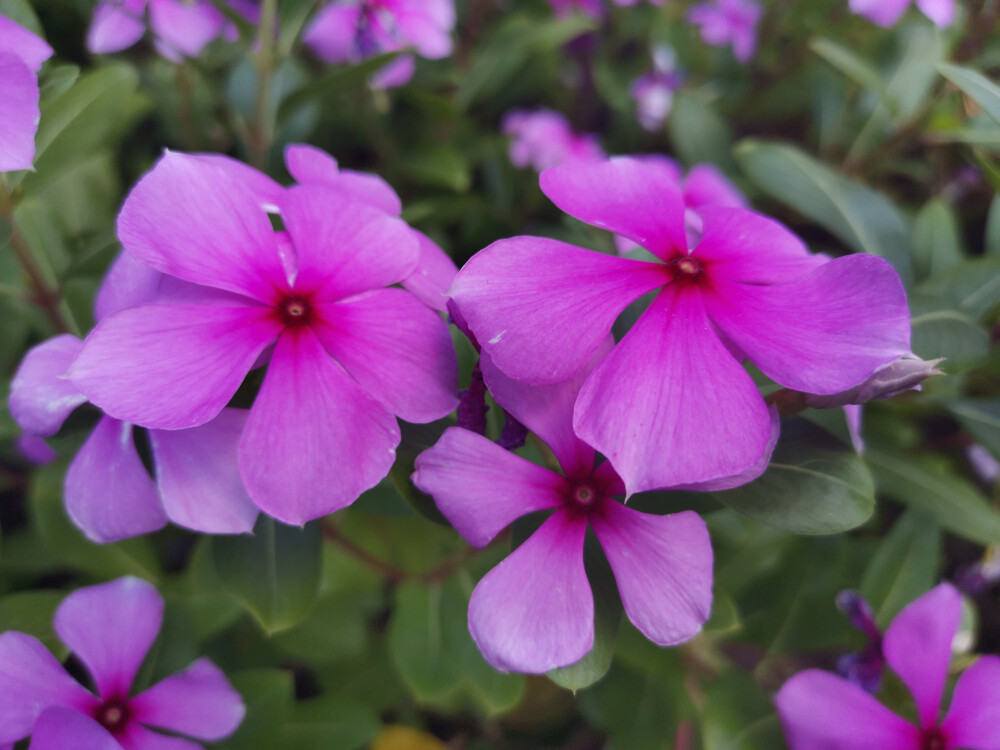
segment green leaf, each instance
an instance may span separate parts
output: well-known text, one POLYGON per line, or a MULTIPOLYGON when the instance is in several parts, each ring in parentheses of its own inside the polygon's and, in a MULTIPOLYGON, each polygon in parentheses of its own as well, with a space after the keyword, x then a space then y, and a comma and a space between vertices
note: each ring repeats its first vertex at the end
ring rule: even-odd
POLYGON ((0 14, 26 28, 35 34, 44 37, 43 30, 34 11, 31 6, 28 0, 0 0, 0 14))
POLYGON ((975 320, 981 320, 1000 303, 1000 257, 981 257, 952 266, 944 270, 938 269, 930 279, 918 287, 918 292, 937 296, 947 300, 975 320))
POLYGON ((948 63, 941 63, 937 65, 940 73, 953 83, 980 106, 996 121, 1000 123, 1000 88, 976 70, 948 63))
POLYGON ((984 243, 987 256, 994 257, 1000 257, 1000 195, 995 195, 991 203, 988 216, 984 243))
POLYGON ((924 205, 916 217, 913 228, 913 257, 916 275, 921 278, 932 276, 961 263, 964 258, 958 234, 958 223, 953 209, 939 198, 934 198, 924 205))
POLYGON ((942 537, 940 529, 933 516, 924 511, 911 510, 902 515, 880 544, 865 572, 860 585, 860 592, 871 606, 880 625, 886 626, 904 606, 931 588, 937 580, 942 537))
POLYGON ((211 539, 212 557, 219 580, 225 589, 244 605, 255 617, 268 633, 274 633, 291 627, 305 618, 314 602, 320 580, 322 539, 318 525, 313 522, 300 529, 284 525, 262 514, 251 535, 219 536, 211 539))
POLYGON ((293 681, 291 672, 275 669, 253 669, 238 672, 230 676, 231 684, 241 695, 247 710, 245 718, 235 733, 213 747, 219 750, 272 750, 286 745, 283 740, 283 730, 289 717, 293 701, 293 681))
POLYGON ((678 93, 674 99, 667 125, 669 134, 676 151, 682 160, 688 165, 704 162, 714 163, 725 170, 730 170, 735 166, 732 157, 733 134, 726 121, 702 100, 686 94, 678 93))
POLYGON ((948 404, 948 408, 979 443, 1000 460, 1000 398, 989 399, 969 399, 952 402, 948 404))
POLYGON ((942 527, 969 540, 987 545, 1000 544, 1000 515, 973 484, 953 474, 929 457, 916 457, 894 449, 871 445, 866 448, 865 458, 875 478, 878 490, 902 503, 925 510, 936 518, 942 527))
POLYGON ((863 59, 847 48, 829 39, 823 38, 815 38, 809 42, 810 49, 839 71, 863 87, 877 94, 885 106, 893 113, 897 111, 899 105, 889 93, 886 82, 880 72, 863 59))
POLYGON ((410 151, 397 159, 397 167, 411 179, 424 185, 447 188, 459 192, 468 191, 471 181, 470 166, 466 157, 456 149, 438 144, 420 150, 410 151))
POLYGON ((296 704, 283 736, 283 745, 300 750, 354 750, 370 742, 378 733, 381 727, 379 717, 371 706, 361 700, 346 699, 340 696, 323 697, 296 704))
POLYGON ((914 353, 925 359, 945 358, 942 368, 949 372, 956 372, 977 364, 986 354, 989 348, 989 335, 965 313, 936 297, 929 297, 924 294, 915 294, 910 296, 911 322, 911 346, 914 353))
POLYGON ((71 88, 80 77, 80 69, 78 65, 66 64, 53 67, 45 74, 40 86, 41 102, 47 102, 60 96, 71 88))
POLYGON ((819 223, 856 251, 884 257, 894 266, 907 286, 911 278, 910 239, 906 220, 896 207, 882 195, 841 175, 795 146, 748 139, 737 144, 735 152, 738 161, 750 178, 766 193, 819 223))
POLYGON ((67 655, 68 650, 55 633, 52 622, 56 608, 66 596, 66 592, 47 590, 34 590, 9 595, 0 599, 0 631, 16 631, 26 633, 37 638, 62 661, 67 655))

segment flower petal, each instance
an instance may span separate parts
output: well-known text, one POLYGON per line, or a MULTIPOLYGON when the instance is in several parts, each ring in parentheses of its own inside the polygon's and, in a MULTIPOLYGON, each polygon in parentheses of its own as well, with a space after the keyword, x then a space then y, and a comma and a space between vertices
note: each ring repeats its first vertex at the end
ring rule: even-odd
POLYGON ((66 474, 64 491, 67 514, 89 539, 97 543, 105 543, 153 532, 166 525, 167 518, 152 479, 145 469, 132 439, 132 425, 104 415, 73 460, 66 474))
POLYGON ((695 636, 710 615, 712 602, 712 548, 707 528, 703 520, 692 511, 663 516, 640 513, 612 500, 605 500, 597 513, 592 515, 591 523, 612 568, 626 613, 637 629, 655 643, 665 646, 681 643, 695 636))
POLYGON ((205 46, 219 35, 224 24, 224 17, 211 3, 198 0, 193 3, 174 0, 150 0, 149 10, 150 16, 149 24, 156 37, 157 49, 167 58, 178 62, 184 57, 197 57, 205 46))
POLYGON ((561 210, 585 222, 608 230, 631 239, 662 259, 687 252, 684 222, 684 205, 681 192, 671 171, 654 162, 626 157, 616 157, 601 162, 572 162, 549 168, 539 176, 541 189, 561 210))
POLYGON ((449 33, 455 18, 451 17, 452 24, 441 23, 441 19, 420 5, 427 0, 419 0, 419 2, 410 2, 410 7, 398 9, 394 15, 395 26, 408 46, 413 46, 421 56, 431 59, 445 58, 452 53, 452 41, 449 33))
POLYGON ((662 291, 632 329, 586 380, 575 406, 574 426, 579 437, 609 458, 630 493, 731 477, 758 465, 770 442, 773 421, 755 384, 713 332, 697 290, 669 287, 662 291))
POLYGON ((419 258, 416 269, 402 282, 402 286, 431 308, 446 313, 449 288, 453 282, 458 270, 454 262, 440 247, 424 234, 416 230, 412 230, 418 241, 419 247, 419 258))
POLYGON ((955 0, 916 0, 916 4, 920 11, 930 19, 934 24, 940 28, 944 28, 951 25, 954 20, 956 8, 956 4, 955 0))
POLYGON ((864 17, 870 21, 884 28, 888 28, 894 25, 902 16, 910 5, 910 0, 850 0, 849 5, 851 12, 864 17))
POLYGON ((257 506, 274 517, 289 524, 300 524, 346 507, 388 474, 401 436, 395 418, 369 396, 334 362, 308 327, 288 331, 278 339, 266 377, 249 416, 240 449, 240 471, 249 492, 257 506))
POLYGON ((96 7, 92 21, 87 33, 87 48, 91 53, 104 54, 120 51, 133 45, 141 39, 145 29, 144 19, 146 4, 146 0, 102 0, 96 7))
POLYGON ((241 723, 246 712, 241 696, 232 686, 222 671, 205 657, 196 661, 184 670, 161 681, 130 701, 136 722, 205 740, 218 740, 231 734, 241 723))
POLYGON ((920 746, 920 730, 890 711, 863 689, 831 673, 818 670, 808 670, 795 675, 784 684, 774 698, 790 750, 914 750, 920 746))
POLYGON ((329 4, 319 11, 303 33, 302 40, 313 52, 318 57, 325 62, 334 64, 355 60, 357 52, 356 42, 361 10, 358 3, 352 4, 329 4))
POLYGON ((662 265, 603 255, 548 238, 518 237, 497 241, 474 256, 457 274, 450 293, 478 341, 499 369, 517 380, 536 385, 557 383, 568 379, 586 365, 608 335, 616 318, 632 301, 667 282, 662 265))
POLYGON ((33 32, 4 16, 0 14, 0 50, 18 59, 33 73, 37 73, 44 61, 50 58, 53 53, 51 46, 33 32))
POLYGON ((121 746, 103 726, 91 717, 77 710, 60 706, 54 706, 43 711, 34 727, 28 750, 67 750, 71 748, 86 748, 86 750, 122 750, 121 746))
POLYGON ((910 352, 910 320, 905 293, 897 274, 885 260, 867 255, 853 255, 833 260, 792 281, 771 286, 749 285, 714 279, 705 290, 706 307, 711 321, 767 375, 784 386, 809 393, 826 394, 837 393, 857 385, 881 367, 910 352))
POLYGON ((459 533, 473 546, 484 547, 501 531, 520 516, 536 511, 560 507, 569 488, 564 477, 528 461, 505 449, 483 436, 459 427, 447 428, 437 443, 417 456, 413 481, 417 487, 433 497, 438 507, 459 533))
POLYGON ((3 99, 3 105, 0 109, 0 172, 31 169, 35 155, 35 136, 40 118, 39 101, 39 88, 36 76, 24 62, 4 50, 0 50, 0 93, 3 99))
POLYGON ((168 736, 151 731, 137 723, 133 722, 127 726, 124 732, 116 737, 124 750, 205 750, 201 745, 179 737, 168 736))
POLYGON ((402 207, 399 197, 388 183, 377 175, 347 170, 340 170, 336 160, 325 151, 307 144, 291 144, 286 147, 284 156, 287 169, 296 181, 303 185, 323 186, 340 191, 348 198, 369 204, 393 216, 399 216, 402 207))
POLYGON ((957 590, 949 584, 940 584, 905 607, 887 628, 883 640, 883 652, 888 663, 910 689, 916 704, 921 726, 930 727, 937 725, 942 696, 952 651, 952 642, 957 631, 961 615, 961 597, 957 590))
POLYGON ((262 307, 224 307, 169 305, 145 305, 115 313, 100 323, 90 334, 70 370, 72 381, 94 403, 114 417, 145 426, 166 429, 179 429, 203 424, 217 415, 234 394, 260 353, 280 333, 281 325, 270 317, 271 309, 262 307))
POLYGON ((683 195, 685 206, 689 208, 700 208, 710 206, 727 206, 741 208, 748 208, 749 204, 747 200, 735 185, 713 164, 703 163, 692 167, 683 180, 683 195))
POLYGON ((943 730, 955 747, 986 748, 1000 748, 1000 658, 993 656, 981 656, 973 665, 966 669, 957 682, 948 714, 942 724, 943 730))
POLYGON ((594 636, 594 610, 593 597, 583 564, 583 547, 587 524, 585 518, 564 512, 556 512, 527 540, 481 580, 471 595, 468 617, 470 633, 488 663, 501 670, 534 673, 542 673, 577 662, 592 648, 594 636))
POLYGON ((66 376, 73 360, 83 345, 82 341, 72 335, 64 334, 51 339, 31 349, 25 356, 11 381, 8 405, 14 419, 23 430, 34 435, 47 437, 57 433, 68 415, 88 400, 66 376))
POLYGON ((79 589, 67 596, 56 610, 52 625, 60 638, 85 665, 95 680, 100 696, 105 700, 127 697, 136 674, 159 631, 162 622, 164 603, 156 588, 146 581, 129 576, 106 583, 79 589))
POLYGON ((164 274, 140 261, 126 251, 122 251, 110 267, 98 292, 95 302, 94 314, 96 320, 100 321, 114 312, 150 302, 157 296, 164 274))
POLYGON ((225 408, 215 419, 201 426, 185 430, 151 430, 149 434, 160 495, 166 515, 175 523, 203 533, 247 533, 252 531, 258 511, 243 485, 238 466, 238 449, 249 411, 225 408))

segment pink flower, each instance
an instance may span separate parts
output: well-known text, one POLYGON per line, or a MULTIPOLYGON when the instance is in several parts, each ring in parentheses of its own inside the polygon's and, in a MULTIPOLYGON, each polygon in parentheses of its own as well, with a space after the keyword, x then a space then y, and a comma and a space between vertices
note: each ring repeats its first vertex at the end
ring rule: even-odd
POLYGON ((306 185, 283 190, 259 172, 221 157, 193 156, 168 152, 129 194, 119 218, 119 236, 127 252, 155 269, 196 286, 201 292, 186 299, 141 305, 110 314, 92 331, 69 371, 76 388, 112 417, 151 428, 173 430, 206 424, 221 412, 259 359, 270 363, 250 413, 239 446, 240 475, 255 505, 282 521, 299 524, 345 507, 389 473, 400 437, 396 416, 418 423, 438 419, 455 408, 457 369, 451 338, 442 317, 406 290, 385 288, 410 278, 421 258, 420 242, 402 221, 326 186, 306 185), (275 232, 261 199, 268 187, 285 230, 275 232))
MULTIPOLYGON (((664 516, 641 513, 626 507, 612 497, 623 493, 622 483, 607 461, 594 468, 595 451, 573 435, 572 407, 589 366, 572 380, 551 386, 526 386, 503 375, 485 355, 481 361, 484 378, 497 402, 550 446, 564 471, 563 475, 524 460, 480 435, 458 427, 448 428, 437 444, 417 457, 413 482, 433 497, 444 515, 467 541, 478 548, 487 545, 503 528, 522 515, 543 510, 554 511, 539 529, 479 582, 472 595, 468 615, 470 633, 488 662, 500 670, 540 673, 577 662, 592 648, 594 636, 594 602, 582 559, 587 526, 592 527, 612 568, 627 616, 637 628, 658 645, 674 645, 696 636, 711 610, 712 552, 706 526, 698 515, 690 511, 664 516)), ((604 341, 590 366, 611 346, 610 338, 604 341)))
POLYGON ((951 646, 961 618, 961 596, 950 584, 941 584, 905 607, 884 633, 882 646, 886 661, 910 690, 916 704, 918 719, 917 726, 891 712, 862 688, 826 671, 810 670, 797 674, 785 683, 775 698, 790 750, 992 750, 1000 745, 1000 657, 982 656, 959 677, 946 717, 938 719, 951 655, 951 646))
POLYGON ((37 74, 43 62, 53 55, 51 47, 36 35, 0 14, 0 101, 4 102, 0 108, 0 172, 27 169, 31 169, 35 153, 34 137, 37 130, 40 116, 39 105, 39 89, 37 74))
POLYGON ((683 74, 677 69, 675 52, 667 45, 658 45, 653 51, 653 71, 645 74, 634 80, 630 86, 629 93, 636 102, 638 120, 642 127, 651 132, 658 130, 664 124, 672 106, 673 94, 683 83, 683 74))
POLYGON ((31 734, 33 750, 65 750, 76 747, 91 750, 155 750, 166 747, 197 749, 198 745, 150 731, 150 727, 209 741, 219 740, 234 732, 246 712, 241 698, 218 668, 207 658, 198 659, 186 669, 163 680, 138 695, 130 695, 132 683, 161 626, 164 602, 152 584, 130 577, 77 590, 65 598, 56 611, 53 625, 57 634, 88 670, 97 688, 96 696, 75 681, 35 637, 13 631, 0 634, 0 744, 13 743, 31 734))
POLYGON ((711 46, 731 46, 737 60, 745 64, 753 57, 756 47, 756 27, 762 16, 763 10, 760 4, 754 0, 714 0, 691 7, 687 13, 687 21, 700 27, 702 39, 711 46))
POLYGON ((540 172, 549 167, 568 162, 581 161, 595 161, 605 158, 596 136, 589 134, 575 134, 565 116, 552 110, 540 108, 535 110, 512 110, 505 115, 501 127, 502 132, 512 138, 509 150, 509 157, 514 166, 521 168, 530 166, 540 172))
MULTIPOLYGON (((912 0, 850 0, 849 7, 852 12, 861 16, 882 27, 887 28, 895 25, 910 6, 912 0)), ((916 5, 936 26, 943 28, 951 25, 954 20, 956 4, 955 0, 916 0, 916 5)))
POLYGON ((865 380, 880 367, 909 352, 909 319, 904 290, 894 270, 881 258, 858 254, 831 261, 808 253, 801 241, 776 222, 746 210, 718 207, 699 209, 704 226, 697 246, 688 251, 682 195, 663 169, 631 158, 613 158, 605 162, 568 164, 546 170, 540 180, 544 193, 571 216, 629 238, 657 257, 654 263, 598 254, 551 239, 527 237, 500 240, 473 257, 457 276, 451 293, 469 327, 493 362, 509 377, 533 385, 553 384, 573 377, 594 355, 621 312, 635 300, 655 290, 658 294, 630 331, 585 380, 575 405, 573 426, 580 438, 607 456, 629 492, 676 486, 711 488, 733 486, 767 460, 773 419, 741 361, 748 359, 776 382, 808 393, 839 393, 865 380))

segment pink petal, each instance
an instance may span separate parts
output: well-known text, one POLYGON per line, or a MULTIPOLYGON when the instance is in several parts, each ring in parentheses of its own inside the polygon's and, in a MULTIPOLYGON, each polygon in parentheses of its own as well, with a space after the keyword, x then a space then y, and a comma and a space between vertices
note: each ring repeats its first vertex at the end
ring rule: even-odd
POLYGON ((953 23, 955 16, 956 4, 955 0, 916 0, 916 4, 920 11, 930 19, 934 24, 940 28, 945 28, 953 23))
POLYGON ((452 50, 452 42, 450 34, 451 26, 440 23, 440 19, 436 18, 418 3, 409 3, 410 8, 398 10, 394 16, 394 22, 404 44, 415 47, 420 56, 431 59, 439 59, 449 56, 452 50))
POLYGON ((347 4, 328 4, 317 14, 305 30, 302 37, 303 42, 324 62, 335 64, 354 60, 356 53, 356 41, 360 16, 360 9, 358 1, 347 4))
POLYGON ((333 302, 358 293, 387 286, 401 281, 412 273, 418 261, 419 249, 417 240, 406 224, 369 205, 346 199, 338 192, 321 187, 298 186, 287 190, 281 202, 282 217, 294 244, 299 269, 294 288, 305 293, 315 293, 316 301, 333 302))
MULTIPOLYGON (((339 167, 336 159, 323 150, 308 144, 295 143, 287 145, 284 152, 284 161, 287 169, 296 182, 307 185, 320 185, 336 183, 339 172, 339 167)), ((328 6, 325 12, 329 13, 332 6, 328 6)))
MULTIPOLYGON (((373 74, 369 80, 369 84, 372 89, 388 89, 403 86, 412 79, 415 71, 415 58, 411 55, 400 55, 373 74)), ((381 51, 388 51, 396 49, 395 45, 381 51)))
POLYGON ((133 721, 126 728, 124 732, 116 738, 124 750, 205 750, 201 745, 179 737, 168 736, 151 731, 133 721))
POLYGON ((784 684, 774 698, 790 750, 917 750, 921 742, 919 730, 890 711, 863 689, 831 673, 818 670, 808 670, 795 675, 784 684))
POLYGON ((534 673, 542 673, 577 662, 592 648, 594 636, 594 615, 593 598, 583 565, 583 547, 587 524, 585 518, 565 512, 556 512, 527 540, 481 580, 471 595, 468 618, 470 633, 488 663, 501 670, 534 673))
POLYGON ((398 216, 402 207, 398 196, 388 183, 379 176, 348 170, 340 170, 336 160, 324 151, 307 144, 291 144, 285 148, 285 161, 287 169, 297 182, 303 185, 324 186, 338 191, 346 198, 369 204, 393 216, 398 216))
POLYGON ((149 0, 150 26, 156 37, 157 49, 168 59, 179 61, 183 57, 197 57, 205 46, 220 34, 225 20, 221 13, 208 2, 197 0, 193 3, 176 0, 149 0))
POLYGON ((696 635, 710 615, 712 602, 712 548, 705 522, 693 511, 663 516, 640 513, 611 500, 604 500, 598 512, 590 517, 594 530, 612 568, 626 613, 634 625, 653 642, 663 646, 672 645, 688 640, 696 635))
POLYGON ((99 322, 109 315, 120 310, 150 302, 157 296, 164 274, 143 263, 127 252, 122 251, 110 267, 98 292, 95 302, 95 319, 99 322))
POLYGON ((110 582, 80 589, 67 596, 56 610, 53 622, 55 631, 70 650, 81 659, 94 679, 99 693, 104 700, 127 697, 136 674, 159 631, 162 622, 164 601, 153 585, 136 577, 125 577, 110 582))
POLYGON ((258 512, 243 485, 238 466, 238 448, 248 416, 248 411, 226 408, 211 422, 186 430, 151 430, 149 434, 160 495, 166 515, 175 523, 203 533, 247 533, 252 531, 258 512))
POLYGON ((228 736, 240 725, 246 712, 241 696, 231 685, 223 672, 205 657, 196 661, 183 671, 166 678, 131 700, 129 705, 134 711, 134 720, 139 723, 205 740, 214 741, 228 736))
POLYGON ((285 188, 277 182, 262 172, 237 159, 219 154, 196 153, 198 154, 184 154, 188 158, 209 166, 213 169, 227 173, 229 179, 240 182, 254 194, 258 206, 271 213, 277 212, 276 206, 285 188))
POLYGON ((860 383, 879 368, 909 352, 910 325, 905 293, 896 271, 883 259, 862 254, 835 259, 792 281, 771 286, 750 285, 712 279, 712 286, 705 291, 706 307, 712 322, 768 376, 785 387, 810 393, 825 394, 838 393, 860 383))
POLYGON ((301 524, 345 507, 387 475, 395 459, 395 450, 401 438, 396 419, 368 395, 331 359, 313 333, 306 327, 289 331, 279 338, 265 379, 251 412, 240 448, 240 470, 249 493, 259 507, 273 517, 290 524, 301 524))
POLYGON ((665 169, 658 163, 626 157, 616 157, 601 162, 573 162, 549 168, 540 175, 540 185, 544 193, 563 211, 587 223, 604 228, 633 240, 662 259, 686 252, 687 245, 684 228, 684 205, 680 191, 669 169, 665 169))
POLYGON ((949 711, 942 725, 943 730, 955 747, 986 748, 1000 748, 1000 658, 993 656, 980 656, 974 664, 965 670, 957 682, 949 711))
POLYGON ((483 547, 512 522, 523 515, 536 511, 560 507, 569 488, 565 478, 502 448, 485 437, 459 427, 449 427, 436 444, 418 456, 413 481, 416 486, 434 498, 438 507, 459 533, 473 546, 483 547))
POLYGON ((595 370, 583 386, 575 408, 574 426, 580 438, 608 457, 630 493, 735 476, 758 465, 770 442, 772 427, 768 410, 755 384, 713 332, 697 290, 669 287, 660 293, 629 333, 595 370))
POLYGON ((426 423, 446 416, 457 407, 457 361, 452 338, 443 319, 408 292, 398 289, 381 289, 332 304, 317 306, 313 330, 327 351, 360 385, 364 391, 382 403, 386 409, 409 422, 426 423))
POLYGON ((92 21, 87 33, 87 47, 90 52, 104 54, 120 51, 133 45, 141 39, 145 29, 144 19, 146 0, 105 0, 97 4, 92 21))
POLYGON ((662 265, 607 256, 548 238, 518 237, 498 241, 476 254, 458 273, 450 293, 477 339, 499 369, 514 378, 531 384, 551 384, 569 379, 588 362, 608 335, 616 318, 631 302, 668 281, 662 265))
POLYGON ((53 462, 58 458, 58 453, 50 447, 44 439, 33 434, 23 433, 15 439, 15 446, 19 454, 32 465, 43 466, 53 462))
POLYGON ((273 301, 276 289, 285 284, 285 274, 280 261, 277 239, 257 194, 227 168, 195 156, 167 151, 150 172, 141 179, 126 199, 118 219, 118 234, 126 250, 153 268, 188 281, 247 295, 263 301, 273 301))
POLYGON ((19 58, 0 50, 0 95, 4 104, 0 109, 0 172, 31 169, 35 154, 35 136, 40 118, 38 82, 34 73, 19 58))
POLYGON ((883 652, 889 665, 902 679, 913 695, 922 727, 936 726, 941 705, 941 699, 952 651, 952 641, 957 631, 961 615, 961 596, 955 588, 948 584, 941 584, 908 605, 899 613, 887 629, 883 639, 883 652))
POLYGON ((121 746, 105 728, 93 718, 76 710, 59 706, 54 706, 45 710, 40 716, 33 730, 30 744, 27 750, 67 750, 79 748, 89 750, 122 750, 121 746))
POLYGON ((35 638, 23 633, 11 631, 0 634, 0 743, 14 742, 29 735, 40 713, 49 706, 64 706, 84 711, 98 703, 97 699, 69 676, 52 654, 35 638))
POLYGON ((33 73, 37 73, 44 61, 52 56, 53 50, 45 41, 29 30, 0 14, 0 51, 18 59, 33 73))
POLYGON ((683 180, 683 196, 685 205, 690 208, 699 208, 709 206, 727 206, 741 208, 748 208, 749 204, 747 200, 735 185, 716 167, 706 162, 692 167, 683 180))
POLYGON ((26 354, 11 382, 8 406, 14 419, 23 430, 38 436, 51 436, 58 432, 67 416, 88 400, 66 376, 72 361, 84 343, 72 335, 64 334, 37 345, 26 354))
POLYGON ((104 416, 100 420, 71 463, 66 475, 64 492, 67 514, 89 539, 98 543, 105 543, 153 532, 165 526, 167 518, 153 482, 142 463, 132 438, 132 425, 104 416))
POLYGON ((416 230, 412 230, 419 243, 419 258, 416 269, 402 282, 402 286, 431 308, 446 313, 449 289, 453 282, 458 270, 454 262, 440 247, 424 234, 416 230))
POLYGON ((910 5, 910 0, 850 0, 849 5, 851 12, 864 17, 870 21, 884 28, 892 27, 902 16, 910 5))
POLYGON ((115 313, 100 323, 88 337, 70 372, 73 382, 94 403, 116 418, 159 429, 179 429, 203 424, 216 416, 232 397, 260 353, 280 333, 281 325, 272 319, 270 308, 247 306, 243 308, 169 305, 145 305, 115 313))

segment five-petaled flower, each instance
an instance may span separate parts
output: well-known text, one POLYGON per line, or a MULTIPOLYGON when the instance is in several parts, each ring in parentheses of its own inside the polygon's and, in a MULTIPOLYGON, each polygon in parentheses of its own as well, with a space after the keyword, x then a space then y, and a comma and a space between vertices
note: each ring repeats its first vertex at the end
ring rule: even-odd
POLYGON ((35 153, 34 139, 40 118, 38 72, 42 65, 53 53, 51 47, 35 34, 0 14, 0 101, 4 102, 0 108, 0 172, 27 169, 31 169, 35 153))
POLYGON ((746 63, 753 57, 757 46, 756 28, 763 14, 763 7, 755 0, 715 0, 692 6, 685 16, 689 22, 699 26, 703 42, 716 47, 731 46, 734 55, 739 62, 746 63))
POLYGON ((504 116, 501 126, 502 132, 511 137, 508 154, 513 165, 520 168, 531 167, 540 172, 549 167, 572 161, 597 161, 606 157, 595 135, 575 133, 565 115, 552 110, 540 108, 535 110, 512 110, 504 116))

